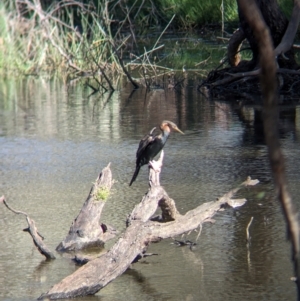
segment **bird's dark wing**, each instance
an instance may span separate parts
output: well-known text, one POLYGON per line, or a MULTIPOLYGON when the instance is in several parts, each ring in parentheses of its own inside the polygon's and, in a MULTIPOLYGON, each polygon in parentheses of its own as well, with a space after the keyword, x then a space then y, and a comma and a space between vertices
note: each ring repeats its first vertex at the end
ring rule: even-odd
POLYGON ((139 158, 149 144, 153 143, 154 139, 155 141, 155 136, 154 131, 156 128, 155 126, 150 132, 150 133, 144 136, 140 141, 138 149, 136 154, 136 158, 139 158))
POLYGON ((136 155, 137 160, 136 163, 136 168, 132 178, 129 185, 130 187, 135 180, 138 175, 141 166, 145 164, 143 157, 145 154, 145 150, 155 139, 154 131, 156 128, 154 127, 150 132, 150 133, 146 135, 141 139, 136 155))

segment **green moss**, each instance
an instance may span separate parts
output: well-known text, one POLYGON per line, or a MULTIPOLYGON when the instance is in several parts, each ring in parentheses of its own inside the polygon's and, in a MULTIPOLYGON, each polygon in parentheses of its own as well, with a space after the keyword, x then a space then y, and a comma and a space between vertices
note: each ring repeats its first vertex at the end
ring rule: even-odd
POLYGON ((94 198, 98 201, 106 201, 108 198, 110 194, 110 190, 107 188, 105 187, 101 187, 97 189, 94 193, 94 198))

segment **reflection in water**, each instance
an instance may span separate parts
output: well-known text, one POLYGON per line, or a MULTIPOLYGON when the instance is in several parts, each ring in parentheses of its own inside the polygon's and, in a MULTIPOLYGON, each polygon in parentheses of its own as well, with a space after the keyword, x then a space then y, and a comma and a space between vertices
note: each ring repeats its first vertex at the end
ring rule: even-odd
MULTIPOLYGON (((266 150, 263 140, 261 116, 258 108, 242 108, 224 103, 205 100, 189 83, 178 93, 171 90, 153 90, 148 93, 142 88, 133 93, 129 85, 124 84, 119 92, 103 96, 95 95, 88 97, 90 91, 80 85, 66 86, 57 80, 30 79, 17 81, 2 81, 0 109, 0 184, 1 192, 14 208, 26 211, 35 221, 48 246, 53 250, 65 235, 78 212, 100 170, 111 161, 115 181, 114 191, 105 208, 103 219, 120 231, 124 229, 125 219, 147 190, 147 169, 142 170, 133 188, 128 186, 135 164, 136 145, 144 134, 165 119, 174 121, 185 133, 185 137, 173 134, 165 147, 165 157, 161 181, 170 196, 175 199, 179 211, 183 213, 204 202, 213 200, 243 181, 249 175, 260 180, 261 184, 251 190, 240 193, 249 200, 242 208, 220 212, 216 217, 216 225, 204 224, 197 246, 194 250, 176 247, 168 240, 150 246, 149 252, 159 253, 133 265, 132 269, 114 281, 92 298, 99 300, 287 300, 295 298, 295 286, 289 279, 292 274, 290 259, 290 247, 285 238, 285 227, 280 209, 273 195, 266 150), (248 252, 246 242, 246 227, 252 215, 254 219, 250 231, 252 241, 248 252)), ((1 257, 0 262, 0 299, 11 300, 32 300, 77 268, 69 259, 60 256, 53 262, 46 262, 34 248, 30 237, 21 231, 27 225, 23 219, 2 208, 0 212, 1 257)), ((299 108, 293 108, 281 112, 281 133, 282 145, 287 157, 287 167, 291 193, 294 199, 298 202, 299 157, 299 108)), ((189 240, 196 240, 197 232, 189 236, 189 240)), ((78 300, 90 300, 90 298, 78 298, 78 300)))

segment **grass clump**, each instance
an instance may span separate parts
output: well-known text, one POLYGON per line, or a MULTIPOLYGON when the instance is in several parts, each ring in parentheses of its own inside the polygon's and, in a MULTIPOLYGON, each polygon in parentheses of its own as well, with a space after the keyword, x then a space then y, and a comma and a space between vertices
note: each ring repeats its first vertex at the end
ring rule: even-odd
POLYGON ((99 187, 94 193, 94 198, 98 201, 106 201, 108 198, 110 194, 110 190, 106 187, 99 187))

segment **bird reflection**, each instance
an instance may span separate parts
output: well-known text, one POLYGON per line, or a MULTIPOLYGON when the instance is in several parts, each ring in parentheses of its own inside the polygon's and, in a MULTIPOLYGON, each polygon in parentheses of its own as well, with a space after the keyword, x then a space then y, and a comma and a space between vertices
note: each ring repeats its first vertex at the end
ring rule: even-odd
POLYGON ((176 124, 170 121, 165 120, 161 123, 160 127, 161 133, 155 133, 156 126, 150 132, 150 133, 143 137, 140 142, 138 148, 136 155, 136 168, 132 178, 129 185, 130 187, 134 181, 135 181, 138 175, 140 168, 144 165, 149 163, 163 148, 169 136, 172 129, 182 134, 184 134, 177 126, 176 124))

